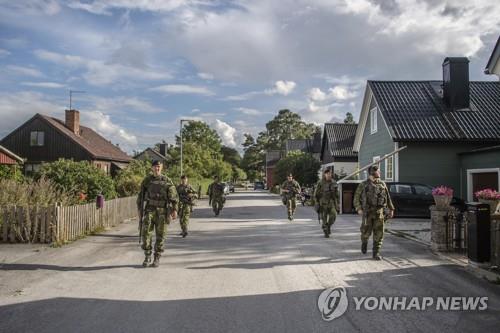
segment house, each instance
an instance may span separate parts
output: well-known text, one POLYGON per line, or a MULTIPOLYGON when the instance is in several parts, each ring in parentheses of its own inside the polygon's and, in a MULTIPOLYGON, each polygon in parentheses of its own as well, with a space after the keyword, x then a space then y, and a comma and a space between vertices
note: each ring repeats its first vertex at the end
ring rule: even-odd
POLYGON ((143 151, 135 156, 134 159, 139 160, 143 160, 152 161, 150 162, 157 160, 162 161, 164 165, 165 164, 167 163, 170 157, 168 156, 167 149, 167 144, 163 143, 159 145, 159 149, 153 148, 148 148, 143 151))
POLYGON ((493 75, 493 74, 498 76, 500 81, 500 36, 499 36, 496 43, 485 69, 484 73, 486 74, 493 75))
MULTIPOLYGON (((388 181, 411 182, 436 186, 442 184, 453 187, 456 196, 466 199, 471 197, 473 185, 464 180, 461 169, 466 167, 475 154, 486 153, 485 160, 491 160, 490 154, 497 152, 494 147, 500 145, 500 87, 497 81, 469 81, 468 58, 446 58, 442 65, 443 81, 367 81, 362 108, 354 143, 354 151, 358 152, 359 166, 363 166, 400 147, 406 146, 406 149, 381 163, 382 178, 388 181)), ((497 170, 500 164, 500 158, 492 162, 497 168, 485 168, 497 170)), ((475 177, 471 170, 471 180, 475 177)), ((494 177, 499 178, 498 170, 494 177)))
POLYGON ((24 166, 25 173, 35 172, 39 170, 41 163, 55 161, 61 158, 70 159, 77 161, 88 161, 109 174, 114 175, 131 161, 130 157, 118 147, 107 140, 90 128, 80 125, 80 113, 76 110, 65 110, 65 121, 41 114, 37 114, 5 137, 0 143, 5 147, 16 154, 22 156, 26 159, 24 166))
POLYGON ((358 164, 358 154, 353 150, 353 146, 358 124, 326 123, 324 126, 321 148, 320 158, 322 165, 322 171, 329 169, 333 170, 336 179, 356 171, 358 164))
POLYGON ((271 189, 274 185, 278 183, 274 181, 273 177, 274 173, 274 169, 277 163, 280 161, 284 154, 281 150, 270 150, 266 152, 265 159, 265 166, 266 184, 266 188, 271 189))
POLYGON ((311 139, 287 139, 285 146, 285 155, 293 151, 300 151, 306 153, 312 154, 315 159, 320 160, 321 146, 321 132, 316 132, 311 139))
POLYGON ((4 165, 13 166, 24 163, 23 159, 6 148, 0 145, 0 165, 4 165))

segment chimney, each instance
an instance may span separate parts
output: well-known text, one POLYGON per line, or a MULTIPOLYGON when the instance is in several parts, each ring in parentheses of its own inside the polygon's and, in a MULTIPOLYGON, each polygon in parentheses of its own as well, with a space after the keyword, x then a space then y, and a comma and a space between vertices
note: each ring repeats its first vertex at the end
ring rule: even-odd
POLYGON ((459 109, 470 108, 469 83, 469 60, 465 57, 446 57, 442 65, 443 69, 443 97, 447 105, 454 110, 459 109))
POLYGON ((78 110, 65 110, 65 126, 73 132, 74 134, 79 135, 80 133, 80 115, 78 110))
POLYGON ((166 156, 166 150, 167 144, 163 143, 159 145, 160 153, 161 155, 166 156))

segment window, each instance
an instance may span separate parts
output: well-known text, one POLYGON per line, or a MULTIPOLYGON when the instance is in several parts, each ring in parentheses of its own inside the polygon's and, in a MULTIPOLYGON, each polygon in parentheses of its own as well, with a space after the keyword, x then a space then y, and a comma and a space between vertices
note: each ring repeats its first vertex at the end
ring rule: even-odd
POLYGON ((385 161, 385 179, 388 180, 393 180, 393 156, 389 156, 385 161))
POLYGON ((33 146, 43 146, 44 144, 44 132, 40 131, 32 131, 30 137, 30 145, 33 146))
POLYGON ((40 169, 41 164, 25 164, 25 173, 30 174, 38 172, 40 169))
POLYGON ((420 195, 431 196, 432 194, 432 190, 430 187, 422 185, 414 185, 415 194, 420 195))
POLYGON ((370 110, 370 122, 371 134, 373 134, 377 132, 377 108, 372 108, 374 109, 370 110))
POLYGON ((392 184, 389 186, 389 190, 391 193, 408 194, 412 194, 412 190, 410 185, 400 184, 392 184))
POLYGON ((372 162, 376 162, 380 160, 380 156, 373 156, 372 161, 372 162))

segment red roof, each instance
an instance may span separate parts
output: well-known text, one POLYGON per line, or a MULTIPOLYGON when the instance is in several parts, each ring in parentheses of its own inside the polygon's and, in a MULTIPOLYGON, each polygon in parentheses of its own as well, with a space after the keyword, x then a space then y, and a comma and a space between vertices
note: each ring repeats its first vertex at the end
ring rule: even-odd
POLYGON ((91 154, 96 159, 110 160, 124 162, 129 162, 133 159, 129 156, 118 147, 110 142, 90 128, 80 125, 80 132, 78 136, 66 127, 64 122, 58 119, 40 114, 36 115, 45 120, 51 125, 64 135, 66 136, 91 154))

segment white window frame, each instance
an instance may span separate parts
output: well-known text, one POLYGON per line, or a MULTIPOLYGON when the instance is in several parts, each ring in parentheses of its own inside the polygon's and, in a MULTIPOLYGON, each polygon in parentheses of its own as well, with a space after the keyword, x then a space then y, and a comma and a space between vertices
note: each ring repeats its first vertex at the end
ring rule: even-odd
POLYGON ((373 156, 372 159, 372 163, 377 162, 380 160, 380 156, 373 156))
POLYGON ((500 168, 486 168, 482 169, 468 169, 466 170, 467 174, 467 200, 472 203, 473 199, 472 186, 472 182, 473 174, 482 173, 492 173, 497 172, 498 176, 498 187, 500 190, 500 168))
POLYGON ((385 180, 393 181, 394 179, 394 156, 391 156, 386 159, 385 160, 385 180), (389 169, 388 165, 389 160, 391 161, 391 165, 390 169, 391 177, 388 176, 388 173, 389 169))
POLYGON ((377 107, 376 107, 370 110, 370 133, 373 134, 377 133, 378 129, 377 116, 377 107))

